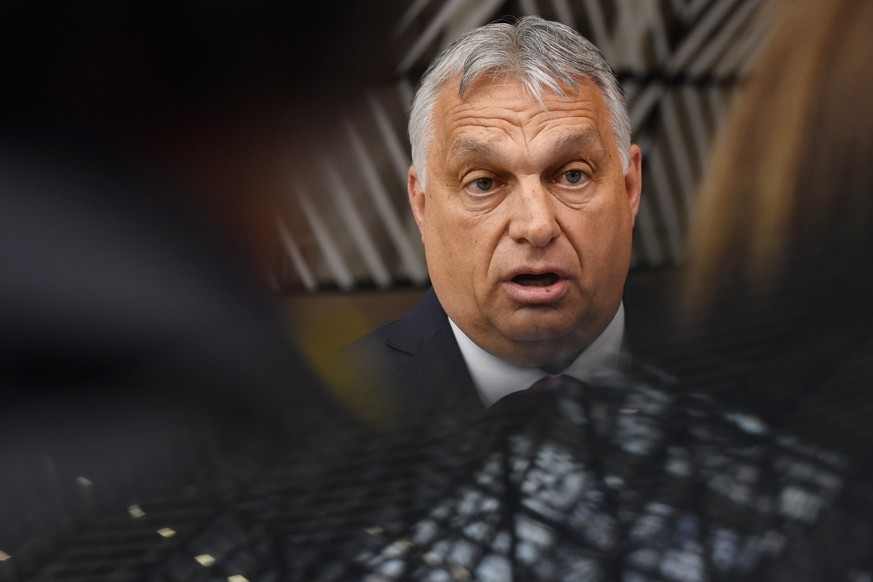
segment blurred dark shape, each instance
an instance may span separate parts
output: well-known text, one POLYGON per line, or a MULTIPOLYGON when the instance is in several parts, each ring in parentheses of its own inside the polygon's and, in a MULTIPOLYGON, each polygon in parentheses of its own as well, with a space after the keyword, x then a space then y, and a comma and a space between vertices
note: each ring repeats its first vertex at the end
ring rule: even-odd
POLYGON ((393 4, 385 4, 377 20, 363 4, 341 8, 323 3, 178 2, 34 2, 13 0, 0 7, 0 64, 5 76, 0 100, 0 386, 4 400, 0 416, 0 579, 41 576, 48 559, 77 539, 87 539, 95 521, 149 491, 179 491, 188 486, 223 487, 273 451, 307 447, 349 423, 297 351, 262 286, 263 261, 275 229, 273 208, 295 172, 310 171, 304 156, 312 141, 326 140, 343 105, 363 93, 365 81, 377 82, 388 72, 385 45, 393 4))
POLYGON ((858 456, 861 466, 869 462, 873 436, 869 421, 873 406, 870 389, 873 384, 873 309, 869 303, 873 287, 873 164, 873 113, 868 105, 873 95, 873 35, 873 5, 864 1, 831 1, 782 2, 776 32, 745 88, 715 157, 700 198, 686 298, 692 331, 691 349, 681 353, 683 370, 692 389, 711 389, 728 401, 752 408, 771 422, 807 440, 858 456))
POLYGON ((100 156, 138 162, 131 169, 151 175, 158 171, 185 185, 174 193, 189 198, 200 218, 208 218, 228 235, 243 242, 256 259, 262 260, 275 230, 273 205, 288 189, 289 176, 312 168, 303 161, 314 142, 328 141, 339 112, 363 94, 364 87, 387 79, 393 59, 388 57, 389 29, 399 2, 388 1, 375 16, 369 6, 282 2, 245 3, 238 0, 211 2, 134 1, 122 3, 99 0, 74 5, 54 0, 35 1, 13 0, 4 4, 0 21, 0 51, 6 88, 0 96, 0 129, 6 147, 65 155, 84 148, 100 156))
POLYGON ((104 516, 91 533, 45 564, 44 575, 59 582, 87 577, 92 581, 136 579, 157 571, 164 580, 226 580, 235 575, 251 580, 646 580, 679 581, 726 580, 808 581, 861 579, 870 572, 871 516, 872 501, 868 485, 845 480, 846 459, 781 435, 752 415, 730 414, 706 398, 677 396, 663 377, 643 369, 633 376, 617 376, 595 386, 576 383, 552 390, 520 391, 500 400, 483 419, 365 440, 341 432, 313 447, 284 452, 232 484, 141 496, 133 514, 123 508, 104 516), (155 532, 166 526, 175 533, 167 539, 155 532), (125 550, 137 559, 117 560, 125 550), (92 556, 87 568, 76 556, 92 556))
POLYGON ((76 5, 49 0, 11 0, 3 5, 2 49, 9 90, 3 92, 1 114, 5 122, 19 122, 26 132, 31 122, 55 123, 82 130, 102 129, 125 139, 155 123, 188 122, 195 118, 214 118, 264 113, 298 115, 297 106, 329 112, 331 106, 342 105, 365 84, 385 79, 393 61, 387 57, 389 30, 399 3, 384 2, 377 16, 369 6, 274 2, 245 3, 235 0, 175 2, 161 0, 150 2, 136 0, 124 3, 96 0, 76 5))

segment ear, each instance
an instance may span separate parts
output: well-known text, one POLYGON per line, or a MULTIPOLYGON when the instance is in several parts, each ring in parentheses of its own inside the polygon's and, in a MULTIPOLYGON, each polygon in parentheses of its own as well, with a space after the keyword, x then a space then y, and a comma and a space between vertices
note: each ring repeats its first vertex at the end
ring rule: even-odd
POLYGON ((424 233, 423 229, 425 213, 425 193, 419 180, 416 168, 411 165, 408 172, 408 183, 407 187, 410 206, 423 241, 424 233))
POLYGON ((630 148, 630 153, 627 171, 625 178, 625 186, 629 204, 635 221, 640 205, 642 182, 641 157, 641 151, 637 145, 632 144, 630 148))

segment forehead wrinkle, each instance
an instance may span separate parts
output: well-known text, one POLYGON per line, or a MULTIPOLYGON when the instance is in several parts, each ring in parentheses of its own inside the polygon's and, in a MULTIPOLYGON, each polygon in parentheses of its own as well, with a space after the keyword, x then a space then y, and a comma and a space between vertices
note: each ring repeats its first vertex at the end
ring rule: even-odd
MULTIPOLYGON (((526 128, 532 133, 532 138, 536 138, 542 132, 554 129, 556 124, 560 126, 565 126, 569 124, 580 125, 597 124, 597 117, 594 111, 583 101, 577 101, 570 103, 560 103, 545 110, 528 111, 524 118, 519 114, 519 126, 526 128)), ((585 132, 591 131, 586 127, 585 132)))
POLYGON ((456 163, 463 159, 496 158, 508 152, 503 152, 503 140, 508 139, 524 146, 525 158, 535 155, 532 147, 544 131, 551 135, 557 129, 561 133, 554 144, 550 138, 543 143, 547 149, 537 146, 541 153, 562 154, 574 148, 578 151, 604 151, 606 146, 598 124, 599 103, 597 99, 583 92, 575 95, 548 95, 545 103, 536 103, 530 95, 508 101, 482 99, 478 91, 471 91, 462 99, 451 91, 444 91, 438 97, 443 112, 437 116, 443 122, 438 124, 444 145, 444 155, 456 163))
POLYGON ((493 104, 478 104, 474 106, 465 102, 458 102, 446 107, 442 116, 444 122, 438 125, 443 140, 452 140, 448 143, 447 153, 451 155, 456 153, 467 154, 493 154, 497 152, 497 148, 492 144, 493 138, 481 139, 464 138, 464 135, 471 130, 475 131, 492 132, 496 131, 511 137, 512 133, 517 130, 517 124, 509 120, 514 112, 508 109, 503 113, 495 113, 493 104))
POLYGON ((501 143, 488 140, 484 141, 479 141, 473 138, 459 138, 451 145, 446 158, 447 165, 457 172, 464 172, 469 170, 471 166, 476 166, 483 164, 490 166, 497 165, 501 166, 517 164, 520 162, 515 159, 515 154, 501 147, 501 143))

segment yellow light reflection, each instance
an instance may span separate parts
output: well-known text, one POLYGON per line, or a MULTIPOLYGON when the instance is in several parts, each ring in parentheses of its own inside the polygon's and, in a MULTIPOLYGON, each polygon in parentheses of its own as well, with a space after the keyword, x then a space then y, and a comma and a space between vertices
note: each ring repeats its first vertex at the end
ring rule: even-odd
POLYGON ((136 518, 140 518, 145 516, 145 512, 137 505, 135 504, 128 507, 128 512, 131 517, 136 518))
POLYGON ((201 565, 205 567, 209 567, 213 565, 216 561, 214 557, 209 554, 202 554, 194 557, 195 560, 201 565))

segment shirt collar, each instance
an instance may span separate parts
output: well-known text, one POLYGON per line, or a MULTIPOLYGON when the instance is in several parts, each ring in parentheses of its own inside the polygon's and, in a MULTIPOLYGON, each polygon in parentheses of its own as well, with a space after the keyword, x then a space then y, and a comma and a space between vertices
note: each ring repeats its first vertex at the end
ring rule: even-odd
MULTIPOLYGON (((484 350, 476 344, 449 318, 451 327, 480 398, 487 408, 501 398, 511 393, 527 388, 549 374, 538 368, 521 366, 506 362, 484 350)), ((604 330, 562 373, 584 381, 590 381, 601 372, 614 369, 619 365, 624 336, 624 308, 622 302, 614 317, 604 330)))

